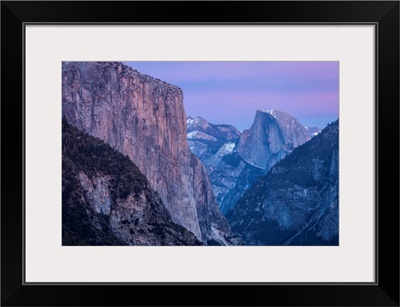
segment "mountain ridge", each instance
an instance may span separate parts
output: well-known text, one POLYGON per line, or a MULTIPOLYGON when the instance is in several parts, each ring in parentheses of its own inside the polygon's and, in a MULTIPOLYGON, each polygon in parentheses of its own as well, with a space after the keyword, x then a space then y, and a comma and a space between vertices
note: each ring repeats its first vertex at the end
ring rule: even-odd
POLYGON ((338 239, 338 133, 339 121, 334 121, 308 142, 294 149, 292 153, 272 167, 266 175, 261 176, 253 186, 245 192, 234 208, 226 215, 234 232, 241 236, 248 245, 338 245, 338 239))
POLYGON ((187 135, 190 149, 204 164, 208 172, 217 202, 223 214, 227 213, 248 188, 253 184, 258 177, 266 173, 270 167, 290 153, 298 145, 309 140, 310 136, 306 129, 296 119, 286 112, 275 110, 257 111, 252 127, 241 132, 232 125, 220 125, 212 124, 202 117, 187 117, 187 135), (221 127, 229 127, 230 131, 235 131, 235 137, 226 138, 218 132, 221 127), (271 138, 272 130, 278 138, 274 144, 271 138))

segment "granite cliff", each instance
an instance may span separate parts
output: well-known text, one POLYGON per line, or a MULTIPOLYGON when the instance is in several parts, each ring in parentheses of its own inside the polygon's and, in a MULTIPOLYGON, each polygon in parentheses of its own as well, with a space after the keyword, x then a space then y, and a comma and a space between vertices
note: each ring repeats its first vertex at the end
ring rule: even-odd
POLYGON ((240 137, 238 145, 238 153, 247 162, 257 167, 269 170, 274 164, 282 159, 296 147, 304 143, 311 138, 306 128, 299 123, 297 119, 282 111, 273 110, 263 111, 257 110, 254 121, 250 129, 244 130, 240 137))
POLYGON ((180 88, 149 76, 144 75, 118 62, 65 62, 62 67, 63 86, 62 91, 62 104, 63 114, 70 124, 92 136, 96 136, 132 160, 148 180, 152 189, 158 192, 174 223, 181 225, 194 234, 198 239, 206 244, 232 244, 229 225, 221 213, 214 198, 208 175, 203 165, 189 150, 186 134, 186 117, 183 105, 183 94, 180 88))

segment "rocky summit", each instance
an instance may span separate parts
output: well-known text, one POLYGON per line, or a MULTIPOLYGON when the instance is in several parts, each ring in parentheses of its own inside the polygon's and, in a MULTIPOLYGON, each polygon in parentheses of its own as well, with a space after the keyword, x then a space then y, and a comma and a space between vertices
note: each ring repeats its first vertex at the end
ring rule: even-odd
POLYGON ((338 133, 339 125, 337 121, 328 126, 308 142, 298 147, 287 157, 273 166, 267 174, 261 177, 257 181, 242 197, 227 215, 233 230, 242 237, 247 245, 338 245, 338 178, 339 174, 338 161, 338 133))
POLYGON ((238 145, 238 153, 245 161, 257 167, 264 169, 270 169, 274 164, 282 159, 296 147, 304 143, 310 139, 310 135, 303 125, 300 124, 298 120, 285 112, 275 110, 263 111, 257 110, 254 121, 250 129, 244 130, 240 137, 238 145))
POLYGON ((240 133, 235 127, 228 125, 217 125, 208 123, 206 119, 199 117, 187 117, 187 136, 190 149, 205 165, 210 177, 216 199, 223 214, 225 214, 234 207, 237 201, 243 194, 260 176, 264 174, 276 163, 282 159, 296 147, 304 143, 310 139, 310 132, 300 124, 298 120, 283 111, 272 110, 270 111, 257 111, 251 128, 240 133))
POLYGON ((70 124, 92 136, 98 137, 116 150, 129 157, 149 181, 150 187, 159 194, 174 223, 181 225, 194 234, 198 239, 206 244, 232 244, 229 225, 219 209, 214 197, 211 184, 205 168, 198 158, 189 151, 186 127, 186 116, 183 105, 183 94, 180 88, 157 79, 140 73, 119 62, 65 62, 62 66, 62 105, 63 115, 70 124))

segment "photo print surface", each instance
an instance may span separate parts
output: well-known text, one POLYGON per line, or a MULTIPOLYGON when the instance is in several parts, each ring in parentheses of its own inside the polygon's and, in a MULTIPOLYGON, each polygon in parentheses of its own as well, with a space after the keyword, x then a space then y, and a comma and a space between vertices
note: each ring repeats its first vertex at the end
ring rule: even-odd
POLYGON ((331 61, 287 62, 62 62, 62 245, 67 246, 73 245, 220 246, 316 246, 339 245, 339 62, 331 61))

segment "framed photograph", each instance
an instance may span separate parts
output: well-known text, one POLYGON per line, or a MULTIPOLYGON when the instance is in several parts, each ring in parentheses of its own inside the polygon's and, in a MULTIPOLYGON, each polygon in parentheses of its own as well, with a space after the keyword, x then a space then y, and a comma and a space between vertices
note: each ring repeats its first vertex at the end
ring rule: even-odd
POLYGON ((18 2, 1 2, 2 100, 1 304, 5 306, 167 306, 171 305, 284 306, 399 306, 399 1, 332 2, 328 1, 190 2, 18 2))

